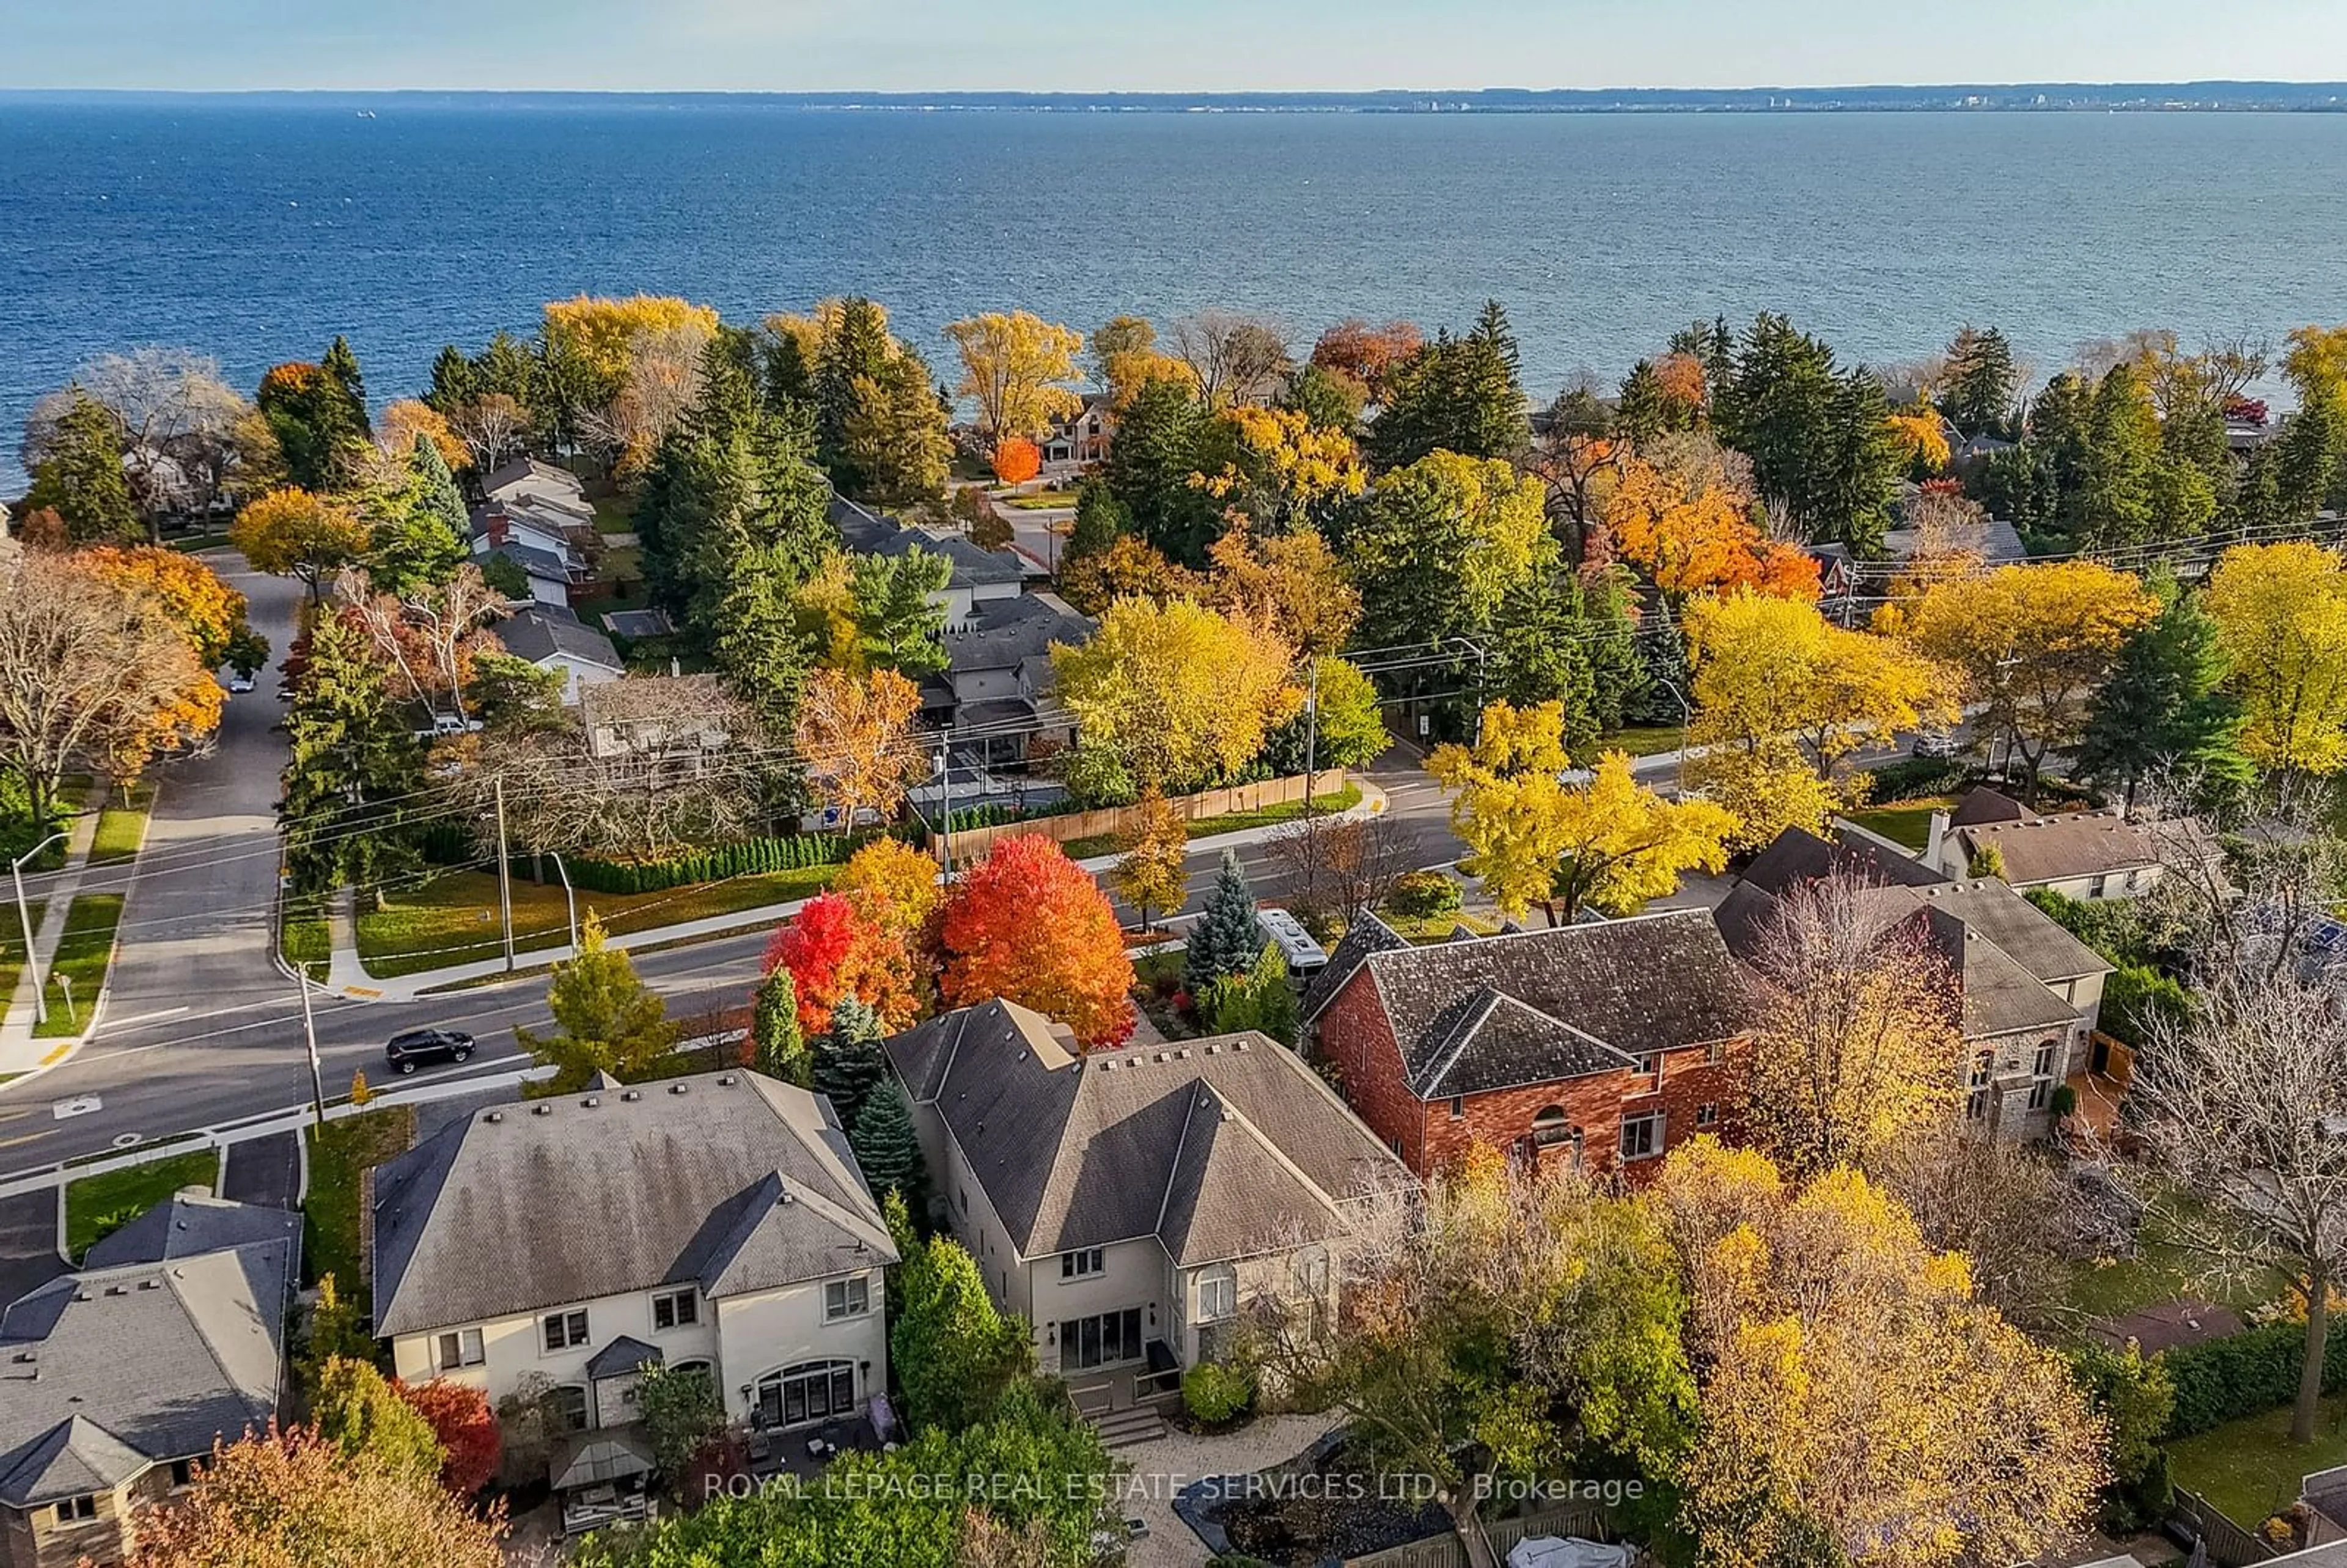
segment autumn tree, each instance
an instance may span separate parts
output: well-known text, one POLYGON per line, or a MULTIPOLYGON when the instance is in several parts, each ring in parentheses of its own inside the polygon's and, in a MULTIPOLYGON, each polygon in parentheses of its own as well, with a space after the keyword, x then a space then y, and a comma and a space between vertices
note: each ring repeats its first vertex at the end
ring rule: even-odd
POLYGON ((360 559, 369 546, 369 532, 352 511, 337 501, 293 488, 273 490, 247 503, 230 528, 229 541, 254 569, 272 575, 291 576, 307 587, 313 601, 321 597, 323 582, 360 559))
POLYGON ((1761 1153, 1727 1151, 1706 1136, 1674 1153, 1645 1200, 1677 1255, 1688 1302, 1687 1350, 1700 1381, 1700 1430, 1676 1471, 1682 1523, 1706 1560, 1743 1563, 1838 1562, 1861 1568, 1938 1568, 2031 1560, 2069 1541, 2088 1523, 2102 1470, 2103 1430, 2057 1355, 2030 1340, 1977 1298, 1963 1255, 1932 1251, 1897 1201, 1847 1168, 1792 1188, 1761 1153))
POLYGON ((372 1459, 399 1477, 419 1483, 437 1480, 447 1456, 431 1424, 374 1365, 364 1360, 334 1357, 324 1362, 311 1395, 312 1418, 320 1436, 336 1444, 348 1460, 372 1459))
POLYGON ((1376 328, 1356 317, 1327 329, 1314 344, 1309 364, 1341 379, 1358 389, 1362 402, 1382 399, 1392 374, 1424 347, 1424 334, 1415 324, 1400 320, 1376 328))
POLYGON ((1189 394, 1196 391, 1196 374, 1180 357, 1160 351, 1155 327, 1144 318, 1124 314, 1112 319, 1092 335, 1093 378, 1108 391, 1111 410, 1121 415, 1143 387, 1154 382, 1172 383, 1189 394))
POLYGON ((371 435, 364 388, 356 359, 345 340, 337 336, 321 363, 295 362, 275 366, 261 378, 255 401, 282 454, 287 477, 292 485, 317 494, 339 489, 363 458, 371 435))
POLYGON ((1092 752, 1133 788, 1194 789, 1245 768, 1263 748, 1267 731, 1295 712, 1301 699, 1290 681, 1292 652, 1276 632, 1257 623, 1233 620, 1184 599, 1161 605, 1126 598, 1111 605, 1093 638, 1079 648, 1055 644, 1051 651, 1058 701, 1077 721, 1079 753, 1092 752))
POLYGON ((576 1091, 600 1071, 625 1081, 641 1077, 673 1048, 679 1036, 678 1025, 667 1020, 664 999, 641 981, 626 951, 610 947, 601 920, 590 907, 582 921, 579 946, 572 958, 554 964, 548 991, 548 1008, 561 1032, 548 1037, 517 1027, 516 1041, 526 1053, 557 1070, 550 1081, 556 1093, 576 1091))
POLYGON ((266 1433, 216 1446, 210 1461, 197 1464, 193 1485, 184 1501, 143 1514, 130 1568, 261 1568, 298 1563, 323 1568, 366 1568, 384 1563, 431 1564, 435 1568, 503 1568, 506 1529, 502 1502, 479 1514, 436 1484, 420 1483, 369 1456, 353 1457, 305 1428, 282 1431, 273 1423, 266 1433))
POLYGON ((627 383, 641 345, 664 337, 691 336, 706 343, 716 335, 721 325, 716 311, 674 297, 640 294, 626 298, 582 296, 545 304, 541 330, 546 370, 539 382, 556 406, 550 411, 564 428, 583 435, 586 422, 619 396, 627 383))
POLYGON ((2159 614, 2160 604, 2134 577, 2091 560, 2006 566, 1985 575, 1933 583, 1909 605, 1889 607, 1880 623, 1908 637, 1922 652, 1960 672, 1969 699, 1983 707, 1983 725, 2008 740, 2032 789, 2047 750, 2074 743, 2085 727, 2091 698, 2110 673, 2127 638, 2159 614))
POLYGON ((497 1472, 503 1440, 494 1412, 483 1390, 441 1377, 419 1384, 394 1383, 395 1389, 429 1426, 446 1456, 439 1472, 440 1484, 456 1498, 468 1500, 479 1492, 497 1472))
POLYGON ((1382 906, 1402 876, 1418 867, 1419 855, 1398 818, 1390 814, 1314 815, 1275 830, 1265 844, 1266 857, 1287 892, 1287 903, 1297 917, 1322 933, 1331 932, 1360 910, 1382 906))
POLYGON ((890 1031, 909 1026, 919 1008, 912 989, 911 963, 904 938, 884 923, 882 912, 867 903, 829 891, 805 903, 768 943, 763 967, 765 973, 787 968, 793 978, 801 1030, 811 1036, 828 1030, 840 1001, 852 997, 873 1009, 890 1031))
POLYGON ((1077 411, 1081 402, 1064 384, 1079 378, 1075 357, 1083 348, 1081 334, 1025 312, 985 313, 951 323, 945 331, 960 356, 965 374, 957 392, 977 403, 979 427, 991 442, 1010 437, 1037 438, 1048 433, 1053 422, 1077 411))
POLYGON ((1468 458, 1441 450, 1381 477, 1358 507, 1340 542, 1340 553, 1351 563, 1364 607, 1360 636, 1378 646, 1425 643, 1488 631, 1511 591, 1548 583, 1559 559, 1558 545, 1547 527, 1542 486, 1500 461, 1468 458))
POLYGON ((1636 565, 1666 592, 1682 597, 1707 590, 1726 593, 1740 588, 1781 597, 1815 600, 1819 593, 1816 559, 1793 546, 1764 537, 1752 522, 1750 499, 1732 487, 1716 469, 1673 469, 1642 456, 1627 458, 1602 511, 1605 529, 1623 559, 1636 565))
POLYGON ((484 626, 506 603, 476 567, 466 563, 443 581, 413 583, 401 594, 383 589, 366 571, 344 571, 334 579, 334 597, 340 613, 367 634, 391 678, 394 694, 460 717, 469 714, 466 695, 474 657, 498 645, 484 626))
POLYGON ((1271 731, 1263 754, 1276 773, 1290 775, 1310 773, 1317 789, 1319 775, 1330 770, 1365 768, 1393 743, 1385 723, 1381 697, 1372 679, 1348 661, 1324 656, 1313 661, 1307 709, 1271 731))
POLYGON ((1215 416, 1225 429, 1218 444, 1232 455, 1216 473, 1194 475, 1192 482, 1220 504, 1226 519, 1272 536, 1324 524, 1337 507, 1364 493, 1368 477, 1352 437, 1344 432, 1315 425, 1299 411, 1241 405, 1219 410, 1215 416))
POLYGON ((1686 784, 1728 809, 1739 824, 1730 841, 1737 851, 1754 852, 1765 847, 1789 827, 1822 834, 1833 815, 1852 805, 1853 784, 1823 778, 1796 742, 1787 735, 1764 740, 1750 750, 1727 745, 1690 758, 1685 770, 1686 784))
MULTIPOLYGON (((160 525, 169 515, 200 510, 225 493, 262 480, 270 455, 257 437, 258 415, 249 404, 222 380, 217 360, 182 348, 144 347, 123 353, 103 353, 77 365, 66 390, 37 401, 26 424, 23 466, 36 474, 56 449, 62 422, 86 402, 104 411, 117 444, 117 465, 150 543, 160 543, 160 525)), ((94 421, 77 434, 96 433, 94 421)))
POLYGON ((526 446, 530 418, 527 406, 515 397, 502 393, 488 393, 458 405, 446 415, 450 430, 463 444, 469 456, 469 466, 481 474, 490 474, 526 446))
POLYGON ((1561 845, 1552 878, 1551 923, 1571 923, 1586 908, 1614 917, 1635 914, 1652 901, 1676 893, 1684 872, 1699 869, 1715 875, 1725 868, 1737 820, 1727 808, 1698 797, 1674 802, 1636 783, 1627 753, 1613 750, 1601 754, 1589 784, 1565 793, 1553 828, 1561 845))
POLYGON ((2303 540, 2238 547, 2225 553, 2209 579, 2205 602, 2246 717, 2240 748, 2268 769, 2330 775, 2347 764, 2347 565, 2338 552, 2303 540))
POLYGON ((1209 551, 1212 569, 1204 584, 1204 601, 1230 619, 1272 626, 1301 652, 1327 656, 1339 651, 1348 642, 1361 616, 1361 600, 1347 569, 1319 532, 1312 528, 1261 538, 1246 528, 1234 527, 1209 551))
POLYGON ((2122 648, 2111 676, 2093 699, 2076 756, 2076 772, 2102 785, 2117 784, 2130 808, 2146 780, 2163 771, 2194 780, 2202 788, 2218 789, 2249 783, 2253 769, 2239 743, 2244 723, 2240 703, 2226 687, 2232 670, 2217 624, 2198 600, 2163 571, 2148 579, 2146 586, 2163 604, 2158 617, 2131 634, 2122 648))
POLYGON ((1169 330, 1173 351, 1192 371, 1200 397, 1211 407, 1261 402, 1269 396, 1291 362, 1286 344, 1277 326, 1263 316, 1211 308, 1174 321, 1169 330))
POLYGON ((404 463, 419 437, 429 441, 451 471, 460 471, 473 466, 473 450, 458 436, 446 417, 425 403, 414 399, 400 399, 388 405, 375 423, 374 436, 378 450, 404 463))
POLYGON ((930 772, 928 751, 913 734, 913 722, 920 708, 919 690, 893 670, 875 669, 859 677, 831 670, 818 670, 810 674, 800 705, 796 742, 814 794, 835 816, 843 831, 855 829, 866 811, 887 821, 901 808, 908 786, 930 772))
POLYGON ((1087 1047, 1121 1043, 1133 1029, 1133 969, 1112 907, 1090 876, 1075 866, 1055 842, 1030 834, 999 839, 952 889, 944 912, 941 937, 946 963, 939 988, 949 1006, 969 1006, 999 996, 1066 1022, 1087 1047), (1050 943, 1033 940, 1037 929, 1053 933, 1050 943))
POLYGON ((832 883, 831 890, 856 903, 872 918, 912 947, 924 940, 931 917, 944 899, 936 858, 899 838, 885 835, 873 838, 853 853, 832 883))
POLYGON ((1551 405, 1545 427, 1538 432, 1520 461, 1525 471, 1541 479, 1546 487, 1550 520, 1575 563, 1601 564, 1611 556, 1613 541, 1603 530, 1604 505, 1628 454, 1624 442, 1614 432, 1613 415, 1593 393, 1576 386, 1562 392, 1551 405))
POLYGON ((1179 909, 1187 891, 1186 834, 1184 822, 1158 788, 1146 789, 1132 811, 1133 822, 1120 835, 1121 858, 1107 875, 1110 886, 1138 910, 1143 933, 1151 929, 1151 912, 1179 909))
POLYGON ((1015 487, 1034 479, 1041 469, 1041 453, 1035 442, 1022 436, 1005 437, 996 443, 989 460, 990 466, 999 483, 1007 487, 1015 487))

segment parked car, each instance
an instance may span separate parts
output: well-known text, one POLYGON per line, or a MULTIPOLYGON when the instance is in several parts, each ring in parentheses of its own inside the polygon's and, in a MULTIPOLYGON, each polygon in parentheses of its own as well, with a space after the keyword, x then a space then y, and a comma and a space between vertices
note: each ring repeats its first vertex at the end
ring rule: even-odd
POLYGON ((462 1031, 435 1029, 408 1031, 393 1037, 386 1046, 386 1058, 393 1070, 401 1074, 411 1074, 424 1065, 445 1062, 463 1063, 474 1052, 475 1037, 462 1031))
POLYGON ((249 693, 256 689, 255 679, 251 675, 238 673, 231 676, 226 684, 226 690, 232 694, 249 693))
POLYGON ((1964 747, 1956 737, 1942 732, 1925 731, 1917 733, 1911 753, 1916 758, 1929 760, 1947 760, 1960 756, 1964 747))

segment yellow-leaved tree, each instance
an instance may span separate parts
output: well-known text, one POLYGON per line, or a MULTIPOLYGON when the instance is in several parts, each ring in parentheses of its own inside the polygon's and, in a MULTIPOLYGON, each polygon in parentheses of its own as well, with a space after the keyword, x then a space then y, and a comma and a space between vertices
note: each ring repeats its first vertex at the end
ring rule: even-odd
POLYGON ((1191 483, 1223 504, 1226 518, 1276 536, 1318 521, 1339 502, 1360 496, 1367 487, 1367 470, 1353 438, 1344 431, 1316 425, 1301 412, 1244 404, 1220 409, 1214 417, 1227 428, 1234 456, 1216 475, 1193 475, 1191 483))
POLYGON ((583 296, 545 304, 543 330, 549 354, 572 359, 603 386, 607 396, 617 391, 629 374, 637 340, 680 329, 694 333, 704 340, 714 336, 720 323, 718 313, 712 307, 696 305, 681 298, 639 294, 626 299, 583 296))
POLYGON ((1699 1368, 1701 1428, 1679 1469, 1682 1516, 1704 1562, 1749 1568, 1795 1562, 1839 1562, 1859 1568, 1942 1568, 2034 1560, 2086 1526, 2103 1478, 2106 1433, 2058 1354, 2034 1342, 1978 1299, 1964 1255, 1932 1251, 1906 1208, 1855 1171, 1835 1170, 1796 1188, 1758 1152, 1731 1152, 1706 1136, 1675 1152, 1643 1201, 1659 1214, 1685 1274, 1690 1360, 1699 1368))
POLYGON ((858 674, 825 668, 811 672, 801 700, 795 737, 814 796, 836 814, 840 831, 853 831, 862 812, 872 811, 886 822, 900 808, 909 786, 931 771, 929 747, 912 733, 920 704, 917 689, 899 672, 881 668, 858 674))
POLYGON ((1934 582, 1909 603, 1890 605, 1877 616, 1877 630, 1907 636, 1921 651, 1962 673, 1968 699, 1983 706, 1983 725, 2006 739, 2032 793, 2046 751, 2075 742, 2083 729, 2091 700, 2112 670, 2127 638, 2157 616, 2162 605, 2134 575, 2085 559, 2004 567, 1992 572, 1934 582))
POLYGON ((1079 378, 1075 357, 1084 347, 1081 333, 1023 312, 986 313, 950 323, 945 330, 960 355, 965 374, 957 392, 977 402, 980 429, 992 440, 1047 435, 1054 420, 1075 412, 1081 401, 1065 384, 1079 378))
POLYGON ((2237 547, 2225 554, 2210 578, 2204 607, 2216 622, 2247 720, 2240 740, 2241 751, 2267 768, 2331 775, 2347 764, 2347 563, 2339 552, 2304 541, 2237 547))
POLYGON ((1444 745, 1429 757, 1428 769, 1451 795, 1451 825, 1472 852, 1460 863, 1505 914, 1518 918, 1538 905, 1553 925, 1574 918, 1584 907, 1623 915, 1676 889, 1681 873, 1693 868, 1721 869, 1737 824, 1731 812, 1709 801, 1669 802, 1636 784, 1626 753, 1606 753, 1587 786, 1570 785, 1560 777, 1569 762, 1563 743, 1563 705, 1554 702, 1520 709, 1501 701, 1486 707, 1475 746, 1444 745))

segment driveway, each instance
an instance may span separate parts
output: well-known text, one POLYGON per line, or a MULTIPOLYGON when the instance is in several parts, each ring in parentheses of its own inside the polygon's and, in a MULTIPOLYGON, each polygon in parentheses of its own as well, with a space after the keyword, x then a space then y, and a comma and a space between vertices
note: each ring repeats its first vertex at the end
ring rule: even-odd
POLYGON ((288 1132, 232 1143, 226 1153, 220 1195, 233 1201, 292 1210, 299 1205, 301 1192, 300 1134, 288 1132))
POLYGON ((1235 1432, 1211 1437, 1192 1435, 1174 1427, 1165 1439, 1118 1452, 1133 1468, 1122 1513, 1147 1521, 1151 1533, 1127 1551, 1126 1568, 1199 1568, 1212 1560, 1204 1542, 1174 1512, 1173 1501, 1183 1488, 1207 1478, 1248 1473, 1295 1458, 1320 1439, 1334 1424, 1327 1416, 1286 1415, 1263 1418, 1235 1432))
POLYGON ((0 1200, 0 1307, 67 1271, 67 1265, 57 1252, 59 1197, 55 1188, 0 1200))

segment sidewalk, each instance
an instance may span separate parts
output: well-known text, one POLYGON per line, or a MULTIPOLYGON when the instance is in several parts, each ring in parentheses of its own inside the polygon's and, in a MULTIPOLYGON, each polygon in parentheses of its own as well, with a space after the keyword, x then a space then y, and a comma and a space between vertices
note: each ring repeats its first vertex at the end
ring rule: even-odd
MULTIPOLYGON (((26 895, 28 903, 38 897, 46 904, 34 935, 33 952, 38 962, 24 966, 0 1020, 0 1080, 10 1079, 58 1064, 80 1045, 80 1036, 35 1040, 35 1008, 31 978, 36 968, 46 978, 63 936, 67 914, 84 880, 99 814, 95 808, 75 816, 67 845, 67 859, 58 871, 26 879, 26 895)), ((15 935, 19 917, 14 904, 14 887, 0 882, 0 898, 12 906, 0 913, 15 935)), ((80 999, 88 1016, 95 1017, 97 998, 80 999)))
MULTIPOLYGON (((326 989, 355 1000, 402 1002, 414 1000, 425 992, 472 981, 494 979, 508 973, 502 957, 392 978, 375 978, 366 970, 357 952, 349 919, 339 915, 330 919, 333 942, 326 989)), ((809 901, 797 899, 609 938, 611 948, 629 950, 707 939, 784 923, 809 901)), ((1189 840, 1187 855, 1196 856, 1261 843, 1288 823, 1189 840)), ((1338 817, 1345 820, 1381 815, 1389 800, 1383 789, 1366 775, 1349 774, 1347 781, 1361 789, 1361 801, 1338 817)), ((515 969, 537 969, 574 957, 569 943, 518 952, 515 969)), ((1076 862, 1081 869, 1097 876, 1112 868, 1122 856, 1112 853, 1076 862)))

